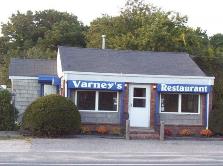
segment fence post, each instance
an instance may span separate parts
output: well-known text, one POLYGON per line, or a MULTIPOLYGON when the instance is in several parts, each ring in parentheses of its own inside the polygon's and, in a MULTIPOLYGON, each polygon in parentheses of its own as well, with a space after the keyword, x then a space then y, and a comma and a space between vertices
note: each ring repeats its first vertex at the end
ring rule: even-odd
POLYGON ((125 132, 126 136, 126 139, 129 140, 130 139, 129 134, 129 130, 130 120, 126 120, 126 134, 125 132))
POLYGON ((165 134, 164 133, 164 125, 165 127, 164 121, 161 121, 160 124, 160 141, 164 141, 165 134))

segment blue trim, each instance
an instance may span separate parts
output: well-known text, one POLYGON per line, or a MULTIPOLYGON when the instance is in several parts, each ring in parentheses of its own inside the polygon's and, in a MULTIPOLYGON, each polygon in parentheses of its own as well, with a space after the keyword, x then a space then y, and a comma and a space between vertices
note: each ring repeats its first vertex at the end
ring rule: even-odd
POLYGON ((58 84, 56 87, 57 94, 59 94, 59 92, 60 86, 58 84))
POLYGON ((120 104, 120 123, 122 127, 124 124, 124 98, 125 94, 126 90, 125 92, 125 88, 124 86, 122 93, 121 91, 120 104))
POLYGON ((67 85, 67 97, 70 98, 71 96, 71 90, 72 89, 68 88, 68 83, 67 85))
POLYGON ((44 85, 45 84, 41 83, 40 88, 40 96, 44 96, 44 85))
POLYGON ((160 95, 157 91, 156 96, 155 109, 155 127, 158 127, 159 123, 159 113, 160 99, 160 95))
POLYGON ((209 109, 208 102, 208 94, 206 94, 205 99, 205 107, 204 120, 205 127, 208 128, 208 114, 209 110, 208 107, 209 109))
POLYGON ((61 83, 61 81, 59 77, 50 75, 39 75, 38 78, 38 82, 41 83, 49 84, 56 85, 60 85, 61 83))

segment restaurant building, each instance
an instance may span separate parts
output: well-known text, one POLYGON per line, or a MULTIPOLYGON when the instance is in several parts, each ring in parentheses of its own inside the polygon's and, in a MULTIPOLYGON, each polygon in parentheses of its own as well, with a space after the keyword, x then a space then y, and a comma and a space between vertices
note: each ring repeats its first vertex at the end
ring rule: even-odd
POLYGON ((209 111, 212 109, 212 87, 214 84, 214 77, 207 76, 186 53, 164 52, 136 51, 84 48, 64 47, 58 47, 57 60, 33 59, 11 59, 9 74, 12 85, 12 89, 16 95, 16 106, 21 116, 24 111, 29 104, 40 96, 57 93, 71 99, 77 106, 81 114, 81 122, 86 125, 96 126, 101 124, 111 126, 125 126, 125 120, 129 119, 131 128, 141 129, 139 128, 159 130, 160 121, 164 121, 165 125, 175 131, 181 128, 189 128, 192 130, 199 130, 203 128, 208 128, 209 111))

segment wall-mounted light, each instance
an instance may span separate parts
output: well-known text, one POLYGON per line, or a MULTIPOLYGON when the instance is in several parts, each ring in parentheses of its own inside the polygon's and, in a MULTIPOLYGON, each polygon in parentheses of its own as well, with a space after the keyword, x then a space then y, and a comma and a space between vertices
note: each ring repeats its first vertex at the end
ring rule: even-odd
POLYGON ((158 87, 155 85, 152 86, 154 90, 155 89, 158 87))

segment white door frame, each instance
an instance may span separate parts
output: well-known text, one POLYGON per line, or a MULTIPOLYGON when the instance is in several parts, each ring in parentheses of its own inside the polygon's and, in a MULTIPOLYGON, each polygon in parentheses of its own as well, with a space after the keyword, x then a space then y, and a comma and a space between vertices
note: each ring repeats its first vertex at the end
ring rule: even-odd
POLYGON ((145 127, 149 128, 150 126, 150 98, 151 94, 150 85, 140 84, 130 84, 129 87, 129 109, 128 107, 129 113, 130 127, 145 127), (146 95, 145 99, 146 99, 145 103, 145 107, 133 107, 133 98, 134 88, 146 88, 146 95))

